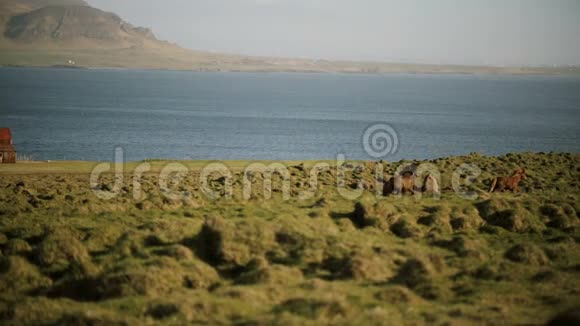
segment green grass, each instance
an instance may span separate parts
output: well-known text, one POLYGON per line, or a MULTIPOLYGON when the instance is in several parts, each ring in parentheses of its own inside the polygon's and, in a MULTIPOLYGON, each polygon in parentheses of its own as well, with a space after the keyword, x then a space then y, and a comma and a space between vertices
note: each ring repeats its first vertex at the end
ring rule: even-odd
MULTIPOLYGON (((15 164, 8 164, 0 165, 0 175, 13 175, 52 174, 89 174, 97 165, 110 162, 69 161, 55 161, 45 162, 37 161, 35 162, 19 162, 15 164)), ((174 163, 181 164, 187 168, 193 170, 198 170, 212 163, 220 163, 234 170, 238 170, 243 169, 251 164, 258 163, 268 165, 272 163, 281 163, 288 166, 297 165, 303 163, 306 167, 311 166, 317 163, 327 163, 332 164, 332 161, 264 161, 250 161, 246 160, 228 161, 204 161, 200 160, 194 161, 155 159, 149 159, 138 162, 126 162, 123 166, 124 173, 132 173, 137 166, 146 163, 151 165, 150 173, 159 173, 167 164, 174 163)), ((112 169, 115 166, 111 164, 112 169)))
MULTIPOLYGON (((446 323, 539 324, 580 303, 580 251, 578 154, 553 153, 547 154, 523 153, 497 157, 474 155, 433 160, 442 171, 442 189, 449 187, 453 170, 462 163, 476 163, 484 172, 471 187, 480 194, 478 200, 466 200, 445 189, 441 199, 405 197, 383 197, 367 192, 353 201, 342 198, 336 190, 334 174, 321 173, 319 193, 307 200, 297 199, 313 163, 286 162, 292 173, 291 200, 283 200, 280 192, 274 191, 272 199, 264 199, 260 180, 254 184, 255 197, 244 201, 238 174, 231 199, 210 199, 200 191, 198 173, 208 162, 180 162, 192 169, 190 176, 169 187, 176 191, 186 191, 184 198, 166 198, 156 182, 164 161, 149 160, 155 172, 143 176, 144 198, 133 199, 131 173, 124 174, 125 188, 113 200, 99 200, 88 185, 88 173, 96 163, 78 162, 26 163, 0 166, 0 321, 9 324, 68 323, 249 324, 439 324, 446 323), (519 166, 526 166, 530 176, 522 184, 522 193, 486 194, 492 175, 505 174, 519 166)), ((369 170, 359 173, 347 173, 347 186, 361 176, 369 186, 373 176, 369 170)), ((250 162, 230 161, 225 163, 238 173, 250 162)), ((223 182, 215 180, 210 183, 213 190, 224 194, 223 182)), ((393 173, 399 162, 384 166, 385 174, 393 173)), ((106 174, 101 182, 111 185, 115 178, 106 174)), ((274 189, 280 189, 281 181, 275 177, 274 189)), ((129 172, 139 163, 127 163, 129 172)))

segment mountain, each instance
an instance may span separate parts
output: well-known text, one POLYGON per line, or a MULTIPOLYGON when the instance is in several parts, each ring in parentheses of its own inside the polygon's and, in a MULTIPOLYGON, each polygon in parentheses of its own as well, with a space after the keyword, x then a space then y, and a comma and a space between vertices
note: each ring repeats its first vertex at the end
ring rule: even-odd
POLYGON ((83 0, 0 0, 0 65, 33 66, 60 66, 75 62, 80 66, 91 67, 114 67, 172 69, 195 69, 204 64, 213 55, 200 51, 192 51, 183 49, 174 44, 157 39, 151 30, 147 28, 134 26, 117 15, 90 6, 83 0))
POLYGON ((169 46, 168 43, 157 40, 151 30, 141 27, 135 27, 121 19, 118 15, 100 10, 89 6, 86 2, 79 0, 3 0, 0 6, 3 10, 2 33, 5 43, 9 42, 13 46, 58 47, 86 49, 95 48, 160 47, 169 46))
POLYGON ((258 71, 376 73, 580 73, 579 68, 508 68, 397 64, 374 62, 359 62, 316 60, 287 58, 253 57, 231 54, 224 54, 184 49, 174 44, 157 39, 152 31, 143 27, 135 27, 115 14, 92 7, 82 0, 0 0, 0 66, 54 66, 71 65, 87 67, 105 67, 216 71, 258 71))
POLYGON ((43 7, 26 13, 16 15, 10 18, 4 28, 4 36, 11 41, 40 43, 44 42, 55 43, 73 48, 78 47, 84 48, 91 47, 114 47, 145 46, 150 43, 159 42, 149 29, 133 26, 125 22, 117 15, 87 6, 73 5, 43 7))

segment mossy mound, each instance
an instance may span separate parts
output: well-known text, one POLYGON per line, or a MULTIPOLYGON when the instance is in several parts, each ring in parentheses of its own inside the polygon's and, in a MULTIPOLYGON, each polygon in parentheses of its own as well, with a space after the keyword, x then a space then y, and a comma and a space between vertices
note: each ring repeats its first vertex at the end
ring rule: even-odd
POLYGON ((373 201, 368 198, 364 198, 363 200, 356 203, 354 207, 354 211, 349 215, 349 218, 355 227, 360 228, 371 227, 386 231, 401 217, 400 213, 393 205, 380 201, 373 201))
POLYGON ((149 306, 144 314, 157 320, 161 320, 169 318, 182 313, 179 305, 174 303, 167 303, 164 302, 160 303, 154 303, 149 306))
POLYGON ((218 273, 214 268, 202 261, 195 259, 182 262, 181 265, 183 269, 183 273, 185 282, 185 286, 190 289, 207 289, 220 282, 221 281, 220 277, 218 273))
POLYGON ((266 263, 252 262, 249 270, 243 273, 237 278, 237 282, 241 284, 274 284, 290 286, 291 285, 301 283, 303 280, 303 274, 301 270, 297 268, 274 264, 275 265, 269 265, 266 263))
POLYGON ((550 261, 543 250, 534 245, 530 244, 518 244, 509 249, 505 254, 505 257, 513 262, 529 264, 530 265, 542 266, 550 263, 550 261))
POLYGON ((514 200, 499 199, 495 198, 476 204, 482 217, 488 224, 501 227, 509 231, 518 233, 529 232, 538 232, 546 228, 545 227, 537 215, 525 208, 521 202, 514 200))
POLYGON ((392 260, 383 256, 370 255, 366 257, 362 255, 357 255, 347 260, 344 274, 353 279, 353 280, 364 281, 387 281, 394 273, 392 260))
POLYGON ((40 244, 36 252, 36 259, 40 265, 52 270, 60 270, 68 268, 71 263, 84 263, 92 259, 83 243, 78 239, 79 235, 75 232, 65 229, 57 229, 49 233, 40 244))
POLYGON ((344 251, 336 253, 325 259, 323 263, 324 268, 330 272, 333 279, 350 279, 358 281, 365 281, 384 282, 393 277, 396 266, 394 260, 395 254, 387 251, 380 253, 374 252, 369 248, 350 251, 344 251))
POLYGON ((0 293, 6 295, 10 293, 25 293, 49 287, 52 283, 51 279, 41 274, 37 268, 22 257, 10 256, 12 257, 0 257, 0 293))
POLYGON ((391 232, 401 238, 417 238, 421 237, 423 233, 419 227, 414 223, 408 219, 404 218, 401 218, 390 227, 391 232))
POLYGON ((486 241, 482 239, 473 240, 463 235, 458 235, 449 240, 439 240, 434 242, 435 245, 445 248, 457 254, 459 257, 466 258, 470 257, 475 258, 482 260, 486 259, 488 249, 486 241))
POLYGON ((196 248, 199 255, 204 259, 214 265, 225 265, 229 267, 242 267, 249 263, 252 259, 265 256, 267 252, 276 247, 276 229, 272 226, 258 219, 254 219, 242 220, 238 222, 231 222, 221 218, 209 218, 205 223, 200 233, 197 238, 196 248))
POLYGON ((86 247, 89 252, 97 252, 106 251, 112 248, 117 241, 124 233, 123 228, 117 226, 109 225, 100 225, 90 229, 84 243, 86 247))
POLYGON ((145 234, 132 230, 123 234, 116 240, 112 246, 109 251, 115 256, 119 259, 126 258, 134 257, 141 258, 147 258, 148 254, 145 250, 145 234))
POLYGON ((6 244, 3 251, 5 255, 21 255, 25 256, 32 252, 32 248, 28 243, 27 241, 20 239, 10 239, 6 244))
POLYGON ((553 204, 548 204, 540 207, 540 211, 541 215, 545 218, 547 226, 554 228, 562 229, 566 229, 578 225, 579 219, 578 219, 576 210, 572 206, 568 204, 557 205, 553 204))
POLYGON ((183 265, 172 259, 168 258, 160 258, 138 264, 134 263, 124 266, 120 266, 104 274, 95 281, 95 288, 96 292, 94 297, 101 299, 118 298, 130 296, 139 296, 158 297, 170 294, 174 291, 187 287, 192 288, 207 288, 217 281, 219 277, 215 271, 210 267, 200 262, 183 265))
POLYGON ((380 290, 375 293, 375 298, 381 301, 394 305, 409 305, 421 303, 422 299, 420 298, 409 289, 407 287, 399 286, 391 286, 387 288, 380 290))
POLYGON ((449 206, 445 204, 435 206, 427 207, 425 211, 427 215, 420 217, 416 222, 420 224, 428 227, 432 230, 443 233, 448 233, 452 232, 452 227, 450 222, 451 210, 449 206))
POLYGON ((449 223, 454 231, 461 231, 476 230, 485 224, 485 220, 481 218, 480 214, 476 207, 470 206, 458 207, 454 207, 450 215, 449 223))
POLYGON ((179 261, 189 261, 194 259, 194 255, 192 251, 187 247, 182 245, 172 245, 170 246, 156 251, 157 254, 170 257, 175 259, 179 261))
POLYGON ((447 291, 438 280, 443 269, 442 263, 438 257, 433 256, 429 257, 422 257, 412 258, 403 264, 396 275, 391 281, 396 284, 401 284, 411 289, 416 293, 425 299, 434 300, 441 299, 445 296, 447 291))

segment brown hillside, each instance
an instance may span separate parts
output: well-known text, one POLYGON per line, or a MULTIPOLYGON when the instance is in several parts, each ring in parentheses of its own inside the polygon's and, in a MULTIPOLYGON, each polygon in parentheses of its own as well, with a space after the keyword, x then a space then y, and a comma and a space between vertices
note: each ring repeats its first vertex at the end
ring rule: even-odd
POLYGON ((68 47, 115 47, 144 46, 158 41, 149 29, 135 27, 125 22, 119 16, 92 7, 75 5, 65 6, 61 5, 40 8, 27 13, 19 14, 10 18, 5 28, 4 35, 9 40, 18 42, 35 43, 55 42, 68 47))

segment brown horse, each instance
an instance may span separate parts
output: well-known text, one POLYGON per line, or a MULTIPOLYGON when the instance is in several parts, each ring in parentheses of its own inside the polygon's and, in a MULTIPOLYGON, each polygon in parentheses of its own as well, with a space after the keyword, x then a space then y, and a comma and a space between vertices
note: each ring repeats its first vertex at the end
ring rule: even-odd
POLYGON ((409 171, 405 171, 399 176, 392 177, 384 184, 383 191, 383 196, 388 196, 394 194, 396 195, 408 193, 413 194, 415 193, 415 176, 413 172, 409 171))
POLYGON ((497 177, 495 178, 489 191, 490 193, 495 192, 502 192, 507 191, 518 192, 520 191, 519 186, 520 181, 525 180, 527 178, 526 174, 526 170, 523 168, 519 168, 514 171, 510 177, 497 177))

